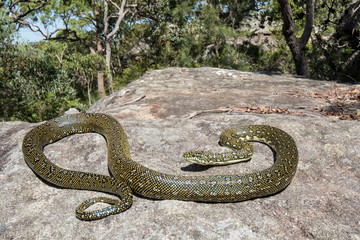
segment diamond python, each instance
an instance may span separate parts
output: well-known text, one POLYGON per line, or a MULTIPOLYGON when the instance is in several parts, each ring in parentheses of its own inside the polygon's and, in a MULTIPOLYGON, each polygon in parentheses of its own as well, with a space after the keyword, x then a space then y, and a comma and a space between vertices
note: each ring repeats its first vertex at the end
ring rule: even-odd
POLYGON ((296 171, 298 160, 298 153, 296 145, 291 136, 279 129, 264 125, 249 125, 226 130, 221 134, 220 139, 221 144, 234 149, 242 148, 231 153, 216 154, 198 151, 184 154, 184 158, 192 162, 197 162, 201 164, 216 164, 220 159, 231 163, 250 159, 252 152, 252 146, 246 142, 256 141, 264 143, 275 151, 275 163, 269 168, 258 172, 242 175, 200 176, 177 176, 161 173, 150 169, 132 160, 130 155, 128 142, 126 134, 121 125, 113 118, 105 114, 93 113, 67 115, 53 119, 34 128, 25 137, 23 143, 23 152, 26 163, 40 177, 50 183, 63 188, 82 189, 105 192, 120 196, 120 201, 103 197, 90 199, 79 205, 76 210, 76 215, 79 219, 86 220, 100 219, 112 214, 120 213, 128 209, 132 203, 132 192, 152 199, 171 199, 207 202, 235 202, 274 194, 285 188, 291 181, 296 171), (107 176, 98 174, 68 170, 61 168, 49 161, 42 151, 45 146, 75 133, 87 133, 95 132, 104 136, 107 142, 109 170, 113 176, 107 176), (104 202, 110 204, 107 208, 91 211, 84 211, 90 206, 98 202, 104 202))

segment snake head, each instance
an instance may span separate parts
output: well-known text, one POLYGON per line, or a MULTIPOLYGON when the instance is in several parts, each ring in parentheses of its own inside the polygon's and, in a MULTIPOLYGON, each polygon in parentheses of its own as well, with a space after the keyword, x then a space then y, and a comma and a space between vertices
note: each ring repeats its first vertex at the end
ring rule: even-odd
POLYGON ((187 152, 183 154, 183 158, 187 161, 193 163, 201 165, 209 165, 210 160, 209 155, 207 152, 203 151, 199 150, 201 151, 195 151, 187 152))
POLYGON ((253 149, 252 145, 247 144, 245 149, 242 149, 238 151, 234 151, 222 153, 213 153, 205 151, 200 150, 198 151, 186 152, 183 156, 184 159, 189 162, 201 165, 227 165, 250 160, 253 154, 253 149))

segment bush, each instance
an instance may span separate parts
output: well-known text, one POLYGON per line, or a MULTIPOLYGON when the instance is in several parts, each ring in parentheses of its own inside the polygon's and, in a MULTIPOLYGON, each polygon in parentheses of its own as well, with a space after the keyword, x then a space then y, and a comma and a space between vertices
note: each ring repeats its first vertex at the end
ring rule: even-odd
POLYGON ((41 51, 37 50, 30 45, 11 45, 12 47, 6 49, 2 49, 1 53, 0 72, 1 79, 0 86, 1 89, 0 94, 0 120, 4 121, 9 120, 21 120, 35 122, 53 118, 61 114, 71 107, 75 107, 81 110, 86 107, 76 96, 76 91, 72 86, 74 81, 65 71, 60 68, 55 67, 53 59, 48 55, 43 54, 41 51))

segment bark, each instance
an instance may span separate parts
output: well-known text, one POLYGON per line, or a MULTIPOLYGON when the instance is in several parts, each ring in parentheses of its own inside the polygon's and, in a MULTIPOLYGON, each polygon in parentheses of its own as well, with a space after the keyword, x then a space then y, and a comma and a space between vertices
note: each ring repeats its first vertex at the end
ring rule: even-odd
POLYGON ((306 45, 311 35, 312 30, 314 21, 314 0, 306 0, 306 23, 301 37, 299 38, 296 37, 296 30, 291 7, 288 0, 278 0, 283 21, 283 27, 282 31, 286 41, 291 51, 295 65, 297 74, 308 77, 310 76, 308 65, 306 60, 305 51, 306 45))
POLYGON ((128 8, 126 8, 126 0, 122 0, 120 8, 117 4, 116 4, 110 0, 110 1, 118 10, 117 16, 117 20, 114 28, 109 34, 108 31, 109 24, 108 7, 108 1, 106 0, 104 2, 104 28, 106 55, 105 60, 106 58, 107 75, 109 88, 111 93, 113 93, 114 92, 113 87, 113 81, 111 67, 111 41, 112 37, 116 34, 119 29, 119 26, 125 15, 128 12, 128 8))
POLYGON ((351 55, 346 62, 344 68, 349 72, 360 73, 360 50, 356 50, 355 52, 351 54, 351 55))
POLYGON ((110 92, 110 93, 114 93, 113 84, 113 80, 111 68, 111 48, 110 41, 106 40, 105 39, 106 53, 106 58, 105 56, 106 61, 107 75, 107 80, 110 92))
POLYGON ((217 67, 220 68, 221 67, 220 64, 220 59, 219 54, 217 41, 216 40, 215 47, 215 52, 217 64, 217 67))
POLYGON ((107 79, 110 91, 110 93, 112 93, 114 92, 113 87, 113 80, 111 70, 110 68, 111 64, 111 49, 110 42, 106 35, 107 35, 108 25, 109 27, 108 18, 108 1, 106 0, 104 2, 104 16, 103 20, 104 24, 104 35, 106 36, 105 41, 105 56, 107 72, 107 79))
POLYGON ((89 106, 91 106, 92 102, 91 104, 91 83, 93 79, 92 75, 91 78, 91 80, 84 72, 83 74, 83 78, 85 79, 87 87, 87 91, 88 101, 89 106))
MULTIPOLYGON (((101 42, 101 35, 100 18, 100 14, 98 10, 96 4, 95 6, 94 11, 96 30, 96 40, 97 54, 102 55, 103 51, 102 45, 101 42)), ((104 84, 104 75, 103 73, 101 64, 99 64, 98 69, 97 78, 98 86, 98 90, 100 97, 100 98, 104 98, 106 96, 104 84)))
POLYGON ((102 98, 106 97, 104 83, 104 75, 103 71, 98 71, 97 76, 98 90, 100 97, 101 98, 102 98))

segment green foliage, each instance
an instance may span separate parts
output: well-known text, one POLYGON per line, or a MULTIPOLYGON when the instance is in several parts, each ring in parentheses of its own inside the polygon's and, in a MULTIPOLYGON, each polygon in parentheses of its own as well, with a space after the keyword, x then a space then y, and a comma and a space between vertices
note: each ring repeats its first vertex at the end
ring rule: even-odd
POLYGON ((64 58, 62 62, 62 66, 68 74, 72 76, 72 79, 75 79, 74 83, 78 91, 78 95, 80 92, 83 99, 87 96, 89 106, 94 101, 99 99, 98 93, 93 91, 93 89, 96 89, 96 79, 99 68, 98 66, 103 66, 102 70, 106 73, 105 62, 104 58, 98 55, 94 54, 82 54, 78 52, 69 52, 64 58))
POLYGON ((314 34, 313 43, 310 48, 311 54, 307 57, 313 66, 312 73, 312 77, 323 79, 337 79, 354 82, 355 81, 360 81, 360 61, 350 64, 353 54, 360 50, 360 22, 356 14, 352 15, 356 11, 350 7, 352 6, 359 7, 359 1, 355 2, 350 0, 341 0, 337 1, 331 0, 325 0, 327 1, 316 2, 316 29, 314 34), (352 18, 354 20, 347 21, 352 18))
POLYGON ((73 81, 65 71, 60 68, 57 68, 52 64, 53 60, 49 55, 44 55, 42 52, 30 45, 16 45, 11 49, 1 51, 1 60, 2 58, 0 76, 2 76, 0 96, 0 104, 1 108, 0 112, 1 120, 24 120, 32 122, 39 121, 52 118, 62 113, 70 107, 75 107, 81 110, 86 106, 81 103, 80 99, 76 97, 76 90, 72 87, 73 81))
MULTIPOLYGON (((167 21, 153 22, 149 24, 143 24, 141 33, 137 32, 136 27, 131 38, 124 39, 124 42, 137 42, 142 41, 152 47, 140 54, 141 57, 137 56, 140 60, 159 68, 168 66, 185 67, 196 67, 209 66, 238 69, 243 68, 247 69, 246 61, 236 59, 244 54, 235 46, 236 39, 244 34, 238 31, 233 29, 234 25, 229 25, 227 16, 231 16, 235 18, 229 9, 236 9, 240 11, 240 4, 228 1, 230 5, 206 2, 183 1, 177 4, 169 5, 166 10, 167 21)), ((243 17, 247 14, 242 14, 243 17)))
MULTIPOLYGON (((111 39, 111 70, 115 90, 120 89, 150 70, 171 67, 217 67, 247 71, 273 71, 283 73, 295 73, 292 56, 282 35, 282 21, 277 0, 249 0, 239 1, 231 0, 219 1, 161 0, 159 1, 136 1, 140 7, 125 16, 117 33, 111 39), (271 44, 266 42, 269 37, 271 44)), ((103 23, 94 21, 104 17, 104 1, 48 0, 43 8, 29 13, 24 20, 37 24, 41 22, 48 29, 56 24, 64 25, 68 29, 56 31, 52 36, 53 41, 42 41, 35 44, 18 44, 14 41, 16 25, 8 11, 10 0, 0 6, 0 120, 16 120, 39 121, 59 115, 69 107, 84 109, 99 98, 97 90, 97 78, 99 70, 107 77, 104 46, 98 48, 98 44, 104 44, 105 35, 102 31, 103 23), (95 17, 95 8, 99 14, 95 17)), ((359 50, 360 30, 359 19, 353 18, 357 26, 347 33, 340 23, 346 10, 353 1, 349 0, 325 0, 315 2, 315 29, 305 51, 312 77, 323 79, 357 79, 360 73, 347 65, 352 55, 359 50)), ((302 0, 290 0, 298 36, 301 36, 305 21, 305 14, 302 0)), ((39 1, 18 2, 17 11, 24 12, 37 5, 39 1)), ((116 17, 108 22, 110 31, 114 29, 116 17)), ((117 9, 113 4, 109 4, 109 13, 117 13, 117 9)), ((121 1, 117 0, 116 4, 120 5, 121 1)))
POLYGON ((281 44, 279 44, 277 48, 273 50, 266 51, 262 51, 255 66, 255 69, 252 70, 263 71, 268 71, 282 73, 294 73, 295 71, 295 67, 293 62, 292 59, 291 53, 289 52, 285 43, 281 44))
MULTIPOLYGON (((116 76, 115 81, 115 87, 116 89, 120 89, 126 87, 126 85, 130 83, 130 82, 139 78, 146 72, 144 67, 141 63, 137 64, 133 64, 123 70, 121 75, 116 76)), ((154 70, 152 69, 147 69, 148 70, 154 70)))

